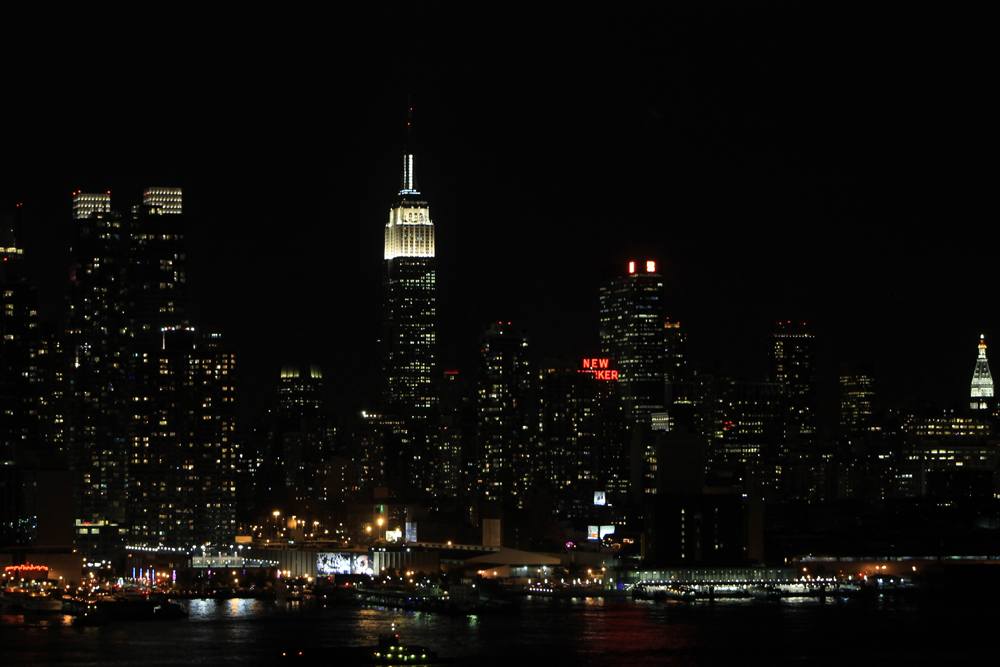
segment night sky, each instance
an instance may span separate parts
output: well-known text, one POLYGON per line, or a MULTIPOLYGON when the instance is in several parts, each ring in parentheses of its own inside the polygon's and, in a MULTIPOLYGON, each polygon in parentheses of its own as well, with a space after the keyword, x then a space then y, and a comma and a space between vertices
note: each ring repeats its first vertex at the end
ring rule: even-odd
POLYGON ((996 308, 996 57, 986 17, 930 9, 920 14, 719 9, 703 12, 624 12, 605 5, 565 4, 566 12, 503 4, 466 10, 444 5, 387 4, 365 15, 346 13, 331 5, 252 15, 244 4, 210 14, 160 3, 156 12, 127 6, 45 17, 4 12, 2 166, 0 204, 24 203, 24 247, 42 297, 42 318, 64 322, 71 191, 112 191, 112 205, 125 212, 149 185, 183 187, 194 324, 221 325, 237 351, 240 399, 247 412, 264 407, 283 363, 321 363, 337 413, 374 405, 378 388, 383 228, 400 178, 407 92, 412 90, 416 132, 416 174, 437 229, 440 363, 474 376, 479 334, 490 321, 512 321, 528 331, 534 356, 577 359, 597 352, 597 292, 604 272, 631 259, 657 259, 665 277, 666 312, 689 332, 689 357, 704 368, 750 380, 763 380, 774 320, 804 319, 816 333, 821 379, 830 386, 842 361, 872 362, 883 406, 922 398, 947 405, 967 397, 980 332, 1000 348, 1000 311, 996 308))

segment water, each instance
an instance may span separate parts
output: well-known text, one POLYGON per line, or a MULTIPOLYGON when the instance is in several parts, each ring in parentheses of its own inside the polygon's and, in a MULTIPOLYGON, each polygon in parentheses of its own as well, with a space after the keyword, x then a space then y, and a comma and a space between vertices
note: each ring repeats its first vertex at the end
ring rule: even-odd
POLYGON ((765 660, 768 665, 849 665, 857 662, 918 665, 974 664, 993 638, 989 614, 980 614, 975 604, 940 604, 929 600, 734 602, 661 603, 624 601, 527 599, 519 615, 467 617, 395 610, 247 600, 195 600, 182 603, 190 612, 187 620, 151 622, 116 622, 103 627, 73 628, 70 617, 4 610, 0 620, 0 665, 64 665, 69 667, 191 665, 265 665, 289 663, 335 665, 357 664, 370 646, 394 624, 404 643, 428 646, 451 665, 650 665, 731 666, 736 662, 765 660))

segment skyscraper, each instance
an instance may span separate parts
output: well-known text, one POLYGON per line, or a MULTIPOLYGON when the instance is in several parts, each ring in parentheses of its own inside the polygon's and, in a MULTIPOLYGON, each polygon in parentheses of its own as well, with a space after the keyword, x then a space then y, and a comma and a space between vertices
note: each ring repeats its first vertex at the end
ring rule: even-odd
POLYGON ((815 435, 816 429, 815 355, 814 350, 815 339, 805 322, 776 322, 773 337, 772 380, 783 385, 787 397, 786 426, 786 435, 792 441, 808 441, 815 435))
POLYGON ((121 216, 111 211, 110 193, 89 194, 78 191, 73 194, 73 233, 69 282, 69 313, 67 325, 67 350, 70 360, 67 416, 70 464, 76 475, 77 521, 92 526, 106 527, 115 534, 112 543, 124 537, 118 532, 126 517, 126 475, 128 424, 126 420, 128 401, 129 333, 125 308, 128 247, 121 216))
POLYGON ((23 256, 15 230, 15 216, 0 215, 0 465, 16 463, 23 464, 37 444, 39 391, 36 386, 38 371, 35 355, 38 345, 37 291, 27 279, 23 269, 23 256))
POLYGON ((132 544, 152 548, 229 543, 235 531, 235 482, 239 455, 234 436, 233 355, 223 346, 221 335, 188 326, 182 196, 179 188, 148 188, 127 219, 111 210, 110 194, 74 193, 73 208, 75 229, 70 280, 70 312, 67 335, 71 367, 69 372, 68 413, 71 465, 77 477, 77 518, 79 546, 92 557, 112 556, 127 535, 132 544))
POLYGON ((994 394, 994 386, 986 355, 986 345, 982 334, 978 349, 978 355, 971 384, 970 396, 971 400, 970 405, 971 409, 988 409, 994 394))
POLYGON ((402 185, 397 198, 391 207, 384 238, 384 300, 382 344, 383 352, 383 399, 387 416, 412 421, 424 421, 431 416, 437 402, 434 392, 435 382, 436 315, 435 294, 435 232, 427 201, 418 190, 415 176, 411 107, 407 121, 407 142, 403 157, 402 185))
POLYGON ((481 356, 479 378, 479 415, 477 432, 482 486, 486 497, 491 500, 509 501, 518 504, 523 503, 532 463, 528 457, 530 411, 529 406, 530 369, 527 357, 528 338, 519 328, 508 323, 495 323, 488 326, 481 339, 481 356))
POLYGON ((237 457, 234 416, 233 356, 222 344, 221 334, 177 326, 160 331, 160 346, 136 348, 132 365, 132 388, 133 408, 129 421, 130 448, 127 472, 127 501, 130 543, 137 546, 182 548, 207 544, 227 544, 235 533, 235 488, 237 457))
POLYGON ((600 289, 600 333, 602 354, 610 359, 613 368, 618 371, 619 388, 627 422, 650 424, 652 412, 663 412, 665 399, 665 325, 662 297, 663 282, 654 261, 637 262, 629 261, 626 273, 615 276, 600 289))
POLYGON ((182 192, 180 188, 151 188, 144 189, 142 204, 134 206, 128 224, 127 234, 129 245, 128 290, 128 315, 132 335, 138 338, 141 345, 159 345, 163 328, 188 326, 188 301, 186 279, 186 258, 184 218, 182 208, 182 192))
POLYGON ((873 375, 867 368, 854 364, 844 364, 841 369, 839 380, 840 429, 843 434, 850 437, 870 426, 873 415, 874 383, 873 375))

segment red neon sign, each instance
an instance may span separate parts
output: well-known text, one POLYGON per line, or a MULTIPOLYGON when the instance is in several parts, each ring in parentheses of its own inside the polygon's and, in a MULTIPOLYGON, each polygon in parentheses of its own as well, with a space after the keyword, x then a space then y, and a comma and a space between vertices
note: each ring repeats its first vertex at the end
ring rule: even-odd
POLYGON ((583 372, 590 372, 594 374, 598 380, 618 380, 618 370, 609 370, 609 359, 591 358, 583 359, 583 372))
POLYGON ((49 566, 25 564, 24 565, 6 566, 4 571, 8 573, 13 572, 49 572, 49 566))

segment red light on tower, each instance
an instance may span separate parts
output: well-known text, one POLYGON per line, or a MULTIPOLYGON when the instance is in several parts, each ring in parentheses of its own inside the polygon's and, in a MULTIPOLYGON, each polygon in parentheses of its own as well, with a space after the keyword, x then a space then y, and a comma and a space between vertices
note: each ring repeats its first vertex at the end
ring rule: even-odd
POLYGON ((634 274, 635 272, 635 262, 630 260, 629 264, 629 268, 628 270, 629 274, 634 274))
POLYGON ((649 273, 655 273, 656 269, 656 265, 655 261, 647 261, 646 264, 646 271, 649 273))

